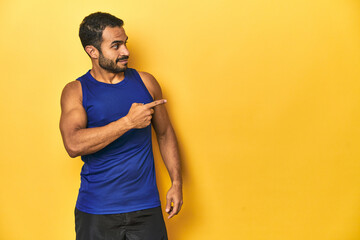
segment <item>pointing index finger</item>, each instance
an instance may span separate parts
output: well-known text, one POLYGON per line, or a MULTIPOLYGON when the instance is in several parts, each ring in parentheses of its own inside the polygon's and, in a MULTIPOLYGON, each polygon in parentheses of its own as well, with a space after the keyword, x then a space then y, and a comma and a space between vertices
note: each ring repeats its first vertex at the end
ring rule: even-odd
POLYGON ((150 108, 156 107, 155 106, 163 104, 167 102, 167 100, 165 99, 160 99, 162 100, 157 100, 144 105, 147 107, 150 108))

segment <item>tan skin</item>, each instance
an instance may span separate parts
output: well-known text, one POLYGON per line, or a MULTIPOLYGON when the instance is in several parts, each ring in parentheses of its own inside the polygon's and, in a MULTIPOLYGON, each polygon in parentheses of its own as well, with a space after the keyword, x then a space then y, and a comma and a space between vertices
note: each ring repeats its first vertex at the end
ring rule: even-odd
MULTIPOLYGON (((183 203, 182 196, 182 186, 181 167, 177 139, 165 106, 166 100, 162 98, 162 92, 160 86, 156 80, 151 74, 144 72, 139 72, 142 79, 149 92, 155 101, 147 104, 133 103, 127 115, 102 127, 90 128, 86 128, 87 118, 86 112, 82 105, 82 93, 80 81, 73 81, 69 83, 64 87, 61 98, 61 108, 60 129, 65 147, 70 157, 75 157, 90 154, 99 151, 131 129, 136 128, 144 128, 152 123, 154 129, 156 134, 160 150, 162 157, 171 179, 172 185, 167 194, 166 211, 169 215, 168 218, 171 218, 179 212, 183 203)), ((103 32, 101 47, 102 53, 105 58, 113 61, 116 66, 123 68, 127 66, 127 60, 120 61, 116 62, 116 60, 124 56, 129 56, 129 52, 126 46, 127 36, 122 27, 106 27, 103 32)), ((92 68, 90 72, 95 79, 102 82, 110 84, 115 84, 121 82, 124 78, 124 72, 116 73, 111 72, 100 67, 99 60, 100 52, 93 46, 89 45, 84 48, 92 60, 92 68)))

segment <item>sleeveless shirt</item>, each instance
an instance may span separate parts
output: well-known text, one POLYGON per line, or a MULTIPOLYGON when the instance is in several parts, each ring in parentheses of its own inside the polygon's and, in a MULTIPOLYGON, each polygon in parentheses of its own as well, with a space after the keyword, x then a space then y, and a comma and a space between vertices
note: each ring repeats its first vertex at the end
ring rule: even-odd
MULTIPOLYGON (((83 166, 81 172, 81 183, 76 204, 76 208, 84 212, 95 214, 113 214, 122 213, 146 209, 160 206, 159 194, 157 189, 151 135, 151 125, 141 129, 132 129, 127 132, 104 148, 92 154, 82 156, 83 166)), ((98 81, 90 74, 90 70, 85 74, 77 79, 81 82, 83 98, 83 106, 86 111, 87 117, 87 128, 100 127, 106 125, 127 115, 132 103, 148 103, 154 100, 148 91, 138 73, 135 69, 127 68, 125 72, 125 78, 120 82, 116 84, 109 84, 98 81)))

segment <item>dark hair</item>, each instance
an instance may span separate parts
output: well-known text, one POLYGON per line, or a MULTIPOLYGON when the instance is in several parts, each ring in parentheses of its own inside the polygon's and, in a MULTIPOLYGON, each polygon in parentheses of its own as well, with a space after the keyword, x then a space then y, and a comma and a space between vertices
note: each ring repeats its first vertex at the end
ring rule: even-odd
POLYGON ((102 35, 103 31, 107 26, 112 27, 122 27, 124 23, 123 24, 123 20, 122 20, 108 13, 98 12, 91 14, 84 18, 81 24, 80 23, 79 35, 82 45, 84 48, 88 45, 92 45, 96 48, 101 52, 101 48, 100 48, 102 40, 102 35))

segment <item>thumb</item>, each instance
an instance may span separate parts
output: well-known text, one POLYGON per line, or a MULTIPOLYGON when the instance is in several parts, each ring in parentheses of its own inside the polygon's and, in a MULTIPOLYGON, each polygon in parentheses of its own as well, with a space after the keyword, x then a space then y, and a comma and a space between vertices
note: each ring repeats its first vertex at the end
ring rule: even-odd
POLYGON ((165 210, 168 214, 170 212, 171 208, 171 199, 167 199, 166 202, 166 208, 165 210))

